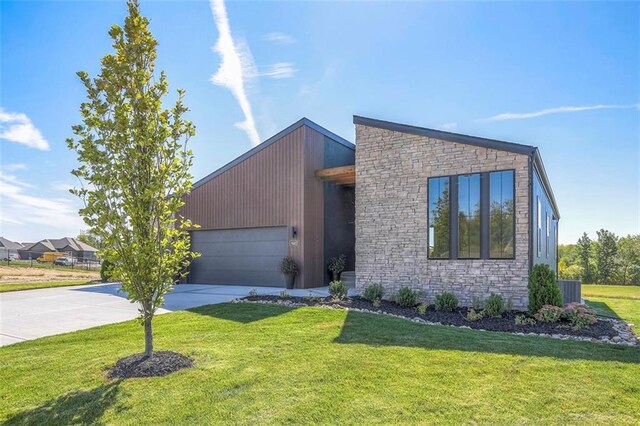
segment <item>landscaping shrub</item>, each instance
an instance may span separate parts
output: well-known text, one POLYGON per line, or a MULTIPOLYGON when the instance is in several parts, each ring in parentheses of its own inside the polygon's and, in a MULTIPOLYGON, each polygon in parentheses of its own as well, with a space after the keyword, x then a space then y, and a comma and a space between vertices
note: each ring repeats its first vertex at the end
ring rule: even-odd
POLYGON ((528 309, 530 314, 534 314, 540 310, 544 305, 558 306, 562 306, 562 296, 558 286, 555 273, 545 264, 539 264, 534 266, 530 276, 528 285, 529 291, 529 304, 528 309))
POLYGON ((384 287, 380 284, 373 284, 366 287, 363 293, 363 298, 372 302, 376 300, 382 300, 384 293, 384 287))
POLYGON ((504 300, 501 295, 495 294, 492 293, 485 302, 485 306, 484 311, 487 315, 494 317, 501 317, 503 313, 504 313, 506 309, 504 300))
POLYGON ((537 321, 533 318, 529 317, 525 315, 517 315, 515 318, 515 325, 535 325, 537 321))
POLYGON ((437 311, 450 312, 454 311, 457 307, 459 303, 457 297, 453 293, 449 292, 446 292, 436 295, 435 300, 435 306, 437 311))
POLYGON ((395 302, 399 305, 403 307, 414 307, 418 302, 420 296, 419 292, 410 288, 406 287, 401 287, 396 294, 395 298, 395 302))
POLYGON ((347 295, 348 289, 342 280, 331 281, 329 288, 329 293, 334 300, 340 300, 344 299, 347 295))
POLYGON ((480 297, 474 296, 472 298, 472 307, 477 311, 484 309, 484 302, 480 297))
POLYGON ((564 311, 565 310, 561 307, 550 305, 544 305, 539 309, 537 313, 534 314, 535 319, 542 322, 551 323, 555 323, 559 321, 563 318, 564 311))
POLYGON ((107 260, 103 260, 102 264, 101 265, 100 275, 101 279, 103 282, 107 282, 111 280, 112 279, 113 271, 113 264, 107 260))
POLYGON ((291 297, 287 290, 282 290, 280 293, 280 298, 285 299, 289 299, 291 297))
POLYGON ((481 319, 484 317, 484 313, 482 311, 478 311, 473 308, 472 308, 467 312, 466 319, 469 321, 476 321, 481 319))
POLYGON ((255 297, 259 294, 258 293, 256 289, 253 289, 249 291, 248 296, 251 297, 255 297))
POLYGON ((577 329, 578 329, 592 325, 597 322, 596 315, 596 311, 588 307, 588 306, 577 303, 571 303, 564 306, 562 315, 564 319, 566 319, 571 322, 572 326, 577 329))
POLYGON ((420 315, 424 315, 427 313, 428 309, 428 305, 426 303, 422 303, 417 306, 417 310, 420 315))

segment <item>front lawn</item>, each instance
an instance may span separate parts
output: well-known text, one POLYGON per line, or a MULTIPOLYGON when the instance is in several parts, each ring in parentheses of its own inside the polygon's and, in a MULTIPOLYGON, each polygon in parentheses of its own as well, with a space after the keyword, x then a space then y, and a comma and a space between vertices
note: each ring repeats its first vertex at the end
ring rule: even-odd
POLYGON ((4 292, 26 290, 46 288, 68 286, 73 286, 89 284, 95 283, 96 282, 93 280, 82 279, 84 280, 60 281, 49 281, 29 282, 7 283, 0 283, 0 293, 4 292))
POLYGON ((623 286, 601 285, 582 285, 582 296, 585 300, 587 304, 603 315, 623 318, 629 323, 633 324, 633 328, 637 335, 640 328, 640 286, 623 286))
POLYGON ((427 326, 391 317, 321 308, 299 308, 254 304, 220 304, 160 316, 155 319, 156 350, 174 350, 190 356, 195 362, 194 367, 160 378, 107 381, 106 371, 120 358, 142 350, 142 327, 133 321, 35 340, 0 348, 0 421, 10 424, 93 423, 130 424, 196 424, 315 423, 326 424, 455 423, 530 424, 550 423, 601 424, 637 424, 640 420, 640 350, 636 348, 522 336, 438 326, 427 326))

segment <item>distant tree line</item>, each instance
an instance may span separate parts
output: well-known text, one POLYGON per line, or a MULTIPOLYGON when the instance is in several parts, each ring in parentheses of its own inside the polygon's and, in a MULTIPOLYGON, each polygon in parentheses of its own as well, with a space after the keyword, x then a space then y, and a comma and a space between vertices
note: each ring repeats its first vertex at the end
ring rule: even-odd
POLYGON ((559 245, 559 256, 558 271, 560 279, 578 279, 585 283, 632 285, 640 285, 640 234, 623 237, 619 237, 607 230, 602 229, 597 232, 597 240, 593 240, 585 233, 579 238, 576 244, 559 245))

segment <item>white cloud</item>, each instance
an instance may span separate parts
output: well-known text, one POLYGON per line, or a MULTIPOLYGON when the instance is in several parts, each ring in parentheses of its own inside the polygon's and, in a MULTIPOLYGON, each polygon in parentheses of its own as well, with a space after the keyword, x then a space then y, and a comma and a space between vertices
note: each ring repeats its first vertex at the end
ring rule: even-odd
POLYGON ((57 191, 62 191, 69 192, 70 189, 74 188, 74 185, 61 181, 55 181, 51 183, 51 188, 57 191))
POLYGON ((458 124, 455 122, 447 122, 440 125, 439 128, 443 130, 453 130, 457 128, 458 124))
POLYGON ((240 49, 234 41, 231 32, 225 5, 223 0, 210 0, 210 5, 217 29, 220 34, 214 49, 221 57, 220 67, 211 79, 212 83, 228 88, 237 100, 246 120, 234 125, 246 132, 253 146, 259 145, 260 141, 252 111, 251 105, 248 99, 246 91, 246 83, 255 73, 255 69, 250 69, 253 62, 248 46, 244 45, 244 49, 240 49))
POLYGON ((597 104, 599 105, 581 106, 565 106, 524 113, 504 113, 483 119, 478 121, 492 121, 533 118, 552 114, 574 112, 604 109, 625 109, 640 108, 640 104, 622 105, 611 105, 597 104))
POLYGON ((2 210, 0 217, 0 223, 6 223, 16 225, 43 225, 47 227, 67 229, 77 231, 83 225, 78 213, 78 209, 70 199, 58 198, 47 198, 39 196, 33 194, 33 185, 18 179, 14 176, 6 174, 0 171, 0 203, 2 210))
POLYGON ((9 171, 25 170, 28 168, 26 164, 22 163, 9 163, 11 164, 6 164, 1 166, 2 170, 9 171))
POLYGON ((294 38, 286 34, 279 32, 271 32, 264 35, 262 39, 278 44, 292 44, 296 42, 294 38))
POLYGON ((22 144, 28 147, 46 151, 50 149, 48 142, 44 138, 39 130, 33 124, 27 115, 22 113, 16 113, 6 112, 0 108, 0 139, 4 139, 11 142, 22 144))
POLYGON ((289 78, 293 77, 297 71, 293 63, 277 63, 269 66, 267 70, 259 73, 258 76, 264 76, 276 79, 280 79, 289 78))

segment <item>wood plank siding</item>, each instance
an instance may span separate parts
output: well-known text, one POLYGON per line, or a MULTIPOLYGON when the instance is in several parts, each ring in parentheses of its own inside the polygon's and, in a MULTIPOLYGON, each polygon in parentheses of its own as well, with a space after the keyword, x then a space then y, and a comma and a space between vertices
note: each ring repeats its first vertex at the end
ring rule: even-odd
POLYGON ((280 226, 289 226, 289 239, 288 252, 300 265, 300 274, 296 280, 296 287, 303 288, 322 286, 324 279, 323 235, 324 231, 324 183, 314 175, 315 171, 324 167, 325 135, 305 125, 301 125, 264 147, 258 147, 255 152, 230 167, 226 166, 208 178, 196 184, 190 195, 186 198, 181 214, 206 230, 280 226), (291 233, 292 226, 297 229, 297 238, 293 240, 291 233))

